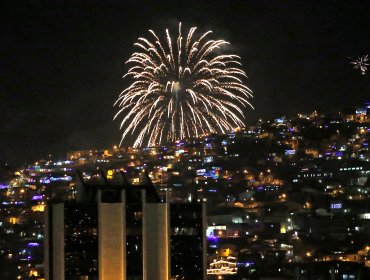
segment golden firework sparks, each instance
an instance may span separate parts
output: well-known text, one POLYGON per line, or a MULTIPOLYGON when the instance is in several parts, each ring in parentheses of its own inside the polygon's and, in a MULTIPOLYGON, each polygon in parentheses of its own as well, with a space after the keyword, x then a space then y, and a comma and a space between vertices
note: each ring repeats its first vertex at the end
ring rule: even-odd
POLYGON ((223 54, 223 48, 230 44, 226 41, 207 39, 212 32, 208 31, 199 37, 195 36, 196 27, 191 27, 187 35, 183 37, 180 22, 176 43, 172 42, 170 31, 166 29, 166 39, 163 43, 153 30, 149 30, 152 39, 141 38, 134 44, 139 50, 133 53, 126 63, 132 66, 125 75, 132 82, 119 96, 115 104, 119 109, 114 118, 122 117, 120 127, 123 131, 121 143, 130 135, 135 135, 134 147, 145 146, 155 146, 162 143, 186 138, 197 137, 209 133, 223 133, 244 125, 244 118, 243 107, 252 106, 248 99, 252 97, 252 92, 243 82, 247 75, 241 68, 240 56, 230 54, 223 54))

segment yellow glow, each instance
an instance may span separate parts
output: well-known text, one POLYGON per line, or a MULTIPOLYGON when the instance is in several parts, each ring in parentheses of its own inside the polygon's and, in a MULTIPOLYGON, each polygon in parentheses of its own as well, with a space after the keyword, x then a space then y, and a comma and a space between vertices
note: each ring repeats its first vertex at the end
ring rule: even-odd
POLYGON ((32 206, 32 211, 35 212, 44 212, 45 208, 45 205, 41 204, 37 205, 32 206))
POLYGON ((31 270, 29 275, 30 277, 35 276, 39 276, 39 275, 38 271, 34 270, 31 270))
POLYGON ((114 174, 113 170, 108 170, 107 173, 107 179, 113 179, 113 172, 114 174))
POLYGON ((286 227, 283 225, 282 225, 280 229, 280 233, 285 234, 287 231, 286 227))

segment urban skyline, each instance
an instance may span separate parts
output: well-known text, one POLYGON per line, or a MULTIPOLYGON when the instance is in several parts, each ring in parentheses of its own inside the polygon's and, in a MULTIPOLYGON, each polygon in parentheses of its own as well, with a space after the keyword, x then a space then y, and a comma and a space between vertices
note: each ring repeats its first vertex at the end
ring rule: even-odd
POLYGON ((255 0, 156 1, 110 0, 14 1, 6 0, 1 2, 0 87, 0 133, 0 280, 263 280, 267 279, 306 280, 370 280, 370 74, 369 70, 370 38, 370 1, 297 1, 255 0))
MULTIPOLYGON (((138 194, 143 187, 152 196, 155 187, 157 200, 150 198, 149 202, 167 201, 178 210, 169 211, 171 231, 171 255, 178 260, 172 269, 174 279, 186 279, 201 266, 201 261, 184 269, 183 254, 198 254, 202 243, 199 229, 194 229, 195 222, 200 226, 199 206, 205 203, 207 210, 205 214, 207 243, 207 259, 203 264, 207 266, 207 279, 256 279, 274 276, 297 280, 326 279, 355 279, 368 280, 370 264, 370 210, 369 206, 370 182, 370 104, 366 103, 339 113, 320 113, 316 111, 287 118, 283 117, 264 121, 223 135, 210 135, 197 139, 178 141, 172 145, 148 148, 120 148, 116 146, 108 148, 71 151, 61 159, 41 159, 26 166, 2 168, 0 186, 0 278, 5 279, 45 279, 50 265, 54 263, 56 275, 65 272, 73 279, 76 275, 95 280, 99 270, 96 255, 108 248, 96 249, 97 238, 106 238, 99 234, 96 209, 97 197, 109 210, 122 209, 120 191, 126 189, 128 208, 126 224, 139 225, 138 230, 127 230, 127 259, 131 259, 129 254, 140 249, 140 222, 145 220, 139 204, 140 198, 130 193, 130 189, 138 194), (45 225, 56 223, 53 236, 56 246, 63 246, 63 218, 59 206, 68 205, 64 220, 66 241, 65 270, 61 250, 52 250, 47 241, 51 236, 45 225), (181 240, 192 239, 195 250, 187 250, 181 240), (51 206, 58 208, 49 219, 44 220, 51 206), (74 241, 80 244, 81 252, 71 245, 74 241), (131 238, 134 233, 139 234, 139 238, 131 238), (48 257, 53 252, 55 259, 48 257), (49 254, 43 254, 46 247, 49 254)), ((153 222, 148 233, 154 237, 159 229, 153 222)), ((120 223, 111 223, 107 219, 105 226, 119 227, 120 223)), ((98 261, 109 262, 109 258, 101 257, 98 261)))

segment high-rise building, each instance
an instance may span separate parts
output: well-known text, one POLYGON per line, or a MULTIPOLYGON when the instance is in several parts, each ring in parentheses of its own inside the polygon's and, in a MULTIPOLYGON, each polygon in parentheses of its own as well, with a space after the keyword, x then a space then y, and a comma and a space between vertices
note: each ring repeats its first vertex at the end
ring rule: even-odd
POLYGON ((78 174, 79 182, 75 202, 53 202, 48 205, 45 217, 45 275, 47 280, 89 280, 93 279, 106 280, 168 280, 172 279, 181 280, 205 279, 206 252, 205 233, 205 208, 203 204, 173 204, 160 199, 148 177, 139 185, 130 185, 123 173, 106 173, 100 172, 99 176, 93 176, 96 180, 87 182, 81 173, 78 174))

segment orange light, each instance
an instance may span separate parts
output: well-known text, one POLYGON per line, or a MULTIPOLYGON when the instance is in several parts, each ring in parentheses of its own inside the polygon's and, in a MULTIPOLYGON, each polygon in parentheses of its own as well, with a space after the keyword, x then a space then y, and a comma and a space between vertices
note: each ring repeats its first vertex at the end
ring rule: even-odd
POLYGON ((18 224, 19 222, 19 218, 15 217, 11 217, 9 220, 10 223, 13 224, 18 224))

